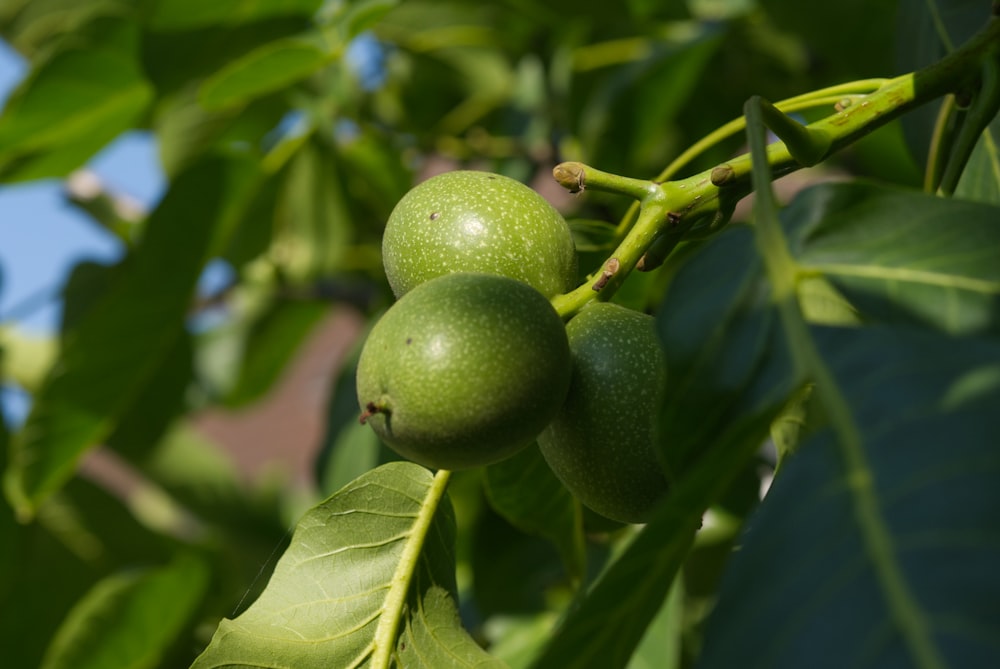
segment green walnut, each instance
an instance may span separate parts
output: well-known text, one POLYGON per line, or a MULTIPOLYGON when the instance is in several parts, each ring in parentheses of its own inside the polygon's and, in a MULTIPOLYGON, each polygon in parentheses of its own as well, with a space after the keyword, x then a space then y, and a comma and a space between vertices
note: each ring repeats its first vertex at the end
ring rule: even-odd
POLYGON ((565 405, 537 439, 541 452, 553 471, 583 504, 605 517, 628 523, 645 523, 656 504, 668 490, 668 484, 653 441, 653 425, 658 406, 658 397, 666 378, 665 360, 656 336, 652 317, 612 303, 596 303, 586 308, 570 321, 566 327, 573 361, 572 381, 565 405))
POLYGON ((479 273, 455 273, 431 279, 410 291, 389 308, 372 329, 362 349, 357 370, 357 392, 363 418, 386 444, 408 459, 431 468, 460 469, 495 463, 531 443, 559 410, 568 390, 571 371, 569 347, 563 322, 546 298, 533 288, 515 279, 479 273))
POLYGON ((566 292, 575 286, 577 278, 577 257, 570 229, 560 213, 535 191, 516 180, 496 174, 477 171, 452 171, 435 176, 417 185, 399 201, 388 219, 383 237, 382 249, 385 272, 394 293, 399 297, 431 278, 455 272, 478 272, 510 277, 525 282, 547 297, 566 292))

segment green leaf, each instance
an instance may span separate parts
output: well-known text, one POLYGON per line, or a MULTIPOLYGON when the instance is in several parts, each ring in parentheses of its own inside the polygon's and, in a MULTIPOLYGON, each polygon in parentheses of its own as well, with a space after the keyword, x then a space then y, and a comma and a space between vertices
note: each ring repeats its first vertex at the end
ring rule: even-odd
POLYGON ((794 255, 808 273, 821 275, 858 310, 862 321, 916 325, 938 328, 951 333, 1000 333, 1000 266, 995 249, 1000 248, 1000 207, 956 200, 952 201, 915 192, 858 182, 819 185, 802 192, 781 214, 794 255))
POLYGON ((70 611, 57 632, 41 665, 42 669, 95 669, 114 666, 137 669, 158 667, 163 654, 190 619, 201 599, 208 583, 208 570, 201 560, 191 555, 182 555, 169 565, 159 568, 135 569, 116 573, 98 582, 70 611))
POLYGON ((281 16, 296 15, 307 17, 315 13, 323 3, 322 0, 219 0, 212 2, 202 2, 198 0, 156 0, 149 22, 152 29, 163 30, 187 29, 219 24, 228 26, 281 16))
POLYGON ((96 485, 80 478, 74 478, 58 493, 46 501, 39 510, 36 521, 28 525, 16 523, 12 510, 0 502, 0 645, 4 650, 4 662, 12 667, 38 667, 47 646, 69 610, 83 597, 96 581, 114 572, 139 564, 161 564, 170 559, 169 547, 162 537, 139 523, 122 501, 96 485))
POLYGON ((286 366, 298 351, 300 346, 312 330, 329 311, 329 305, 323 302, 279 299, 272 304, 251 327, 244 351, 242 363, 235 384, 224 401, 230 407, 244 406, 262 397, 279 378, 286 366))
POLYGON ((4 180, 62 176, 77 167, 98 150, 132 125, 152 100, 153 93, 140 68, 137 55, 139 34, 136 24, 120 18, 98 18, 61 49, 42 61, 7 102, 0 120, 0 176, 4 180))
POLYGON ((107 436, 175 342, 183 324, 194 289, 213 244, 226 228, 232 207, 252 183, 245 165, 209 158, 180 175, 149 219, 143 238, 116 277, 115 285, 102 296, 66 339, 58 361, 38 393, 24 428, 16 435, 4 481, 5 493, 21 514, 31 514, 38 504, 70 477, 81 454, 107 436))
POLYGON ((749 526, 727 574, 706 633, 700 667, 919 666, 991 666, 1000 662, 1000 646, 988 631, 1000 625, 995 603, 1000 594, 994 566, 1000 561, 1000 531, 998 526, 1000 459, 996 446, 1000 417, 995 410, 1000 398, 1000 345, 994 340, 948 337, 940 333, 905 329, 813 329, 815 343, 857 427, 857 458, 828 430, 813 436, 788 460, 749 526))
POLYGON ((203 83, 199 95, 200 102, 209 110, 217 110, 245 103, 255 98, 283 88, 311 74, 331 61, 337 51, 324 43, 320 35, 307 35, 278 40, 264 45, 230 63, 203 83))
POLYGON ((684 605, 684 594, 683 579, 678 575, 660 609, 649 625, 643 638, 627 666, 628 669, 681 669, 684 605))
POLYGON ((955 191, 955 197, 996 205, 1000 205, 1000 117, 997 117, 984 131, 967 164, 955 191))
POLYGON ((542 537, 552 542, 558 550, 569 575, 576 580, 582 579, 585 568, 585 558, 581 512, 580 505, 549 468, 536 445, 533 444, 507 459, 485 468, 485 490, 492 507, 510 523, 522 531, 542 537))
POLYGON ((460 627, 455 607, 454 544, 454 517, 443 488, 448 475, 435 476, 417 464, 400 462, 387 464, 362 476, 307 513, 298 523, 290 546, 280 560, 269 583, 257 601, 235 620, 223 620, 209 647, 192 666, 196 669, 231 665, 297 669, 368 666, 385 668, 394 662, 405 666, 452 667, 502 667, 502 663, 490 659, 460 627))
POLYGON ((295 277, 309 279, 338 272, 350 260, 348 244, 353 236, 353 221, 348 205, 349 199, 342 182, 342 167, 336 149, 317 135, 312 135, 298 149, 283 172, 284 181, 276 215, 277 241, 283 248, 286 269, 295 277))
POLYGON ((772 347, 780 345, 775 338, 776 315, 770 308, 770 294, 763 276, 763 267, 754 250, 752 232, 747 227, 733 227, 702 247, 680 270, 672 282, 657 315, 661 339, 667 362, 667 384, 658 430, 668 471, 676 478, 711 443, 720 430, 743 410, 743 395, 768 368, 766 364, 772 347))

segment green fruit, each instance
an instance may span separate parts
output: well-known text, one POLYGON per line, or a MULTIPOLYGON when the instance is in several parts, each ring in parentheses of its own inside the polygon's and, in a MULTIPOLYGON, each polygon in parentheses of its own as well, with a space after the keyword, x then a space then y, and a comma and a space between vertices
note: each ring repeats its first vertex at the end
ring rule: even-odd
POLYGON ((534 440, 559 409, 568 391, 571 364, 564 324, 549 302, 536 290, 517 280, 486 274, 458 273, 439 277, 417 286, 393 305, 373 327, 363 347, 357 370, 357 390, 363 418, 386 444, 405 457, 431 468, 460 469, 493 463, 511 455, 534 440))
POLYGON ((478 272, 510 277, 525 282, 547 297, 566 292, 576 285, 577 259, 571 232, 563 217, 540 195, 520 182, 497 174, 475 171, 452 171, 435 176, 414 187, 397 203, 385 226, 382 248, 385 273, 397 298, 431 278, 455 272, 478 272))
POLYGON ((554 472, 584 505, 606 517, 623 522, 644 522, 668 487, 652 436, 659 395, 665 381, 665 360, 654 330, 653 317, 610 303, 597 303, 585 308, 566 327, 573 360, 572 381, 565 405, 538 439, 540 450, 554 472))

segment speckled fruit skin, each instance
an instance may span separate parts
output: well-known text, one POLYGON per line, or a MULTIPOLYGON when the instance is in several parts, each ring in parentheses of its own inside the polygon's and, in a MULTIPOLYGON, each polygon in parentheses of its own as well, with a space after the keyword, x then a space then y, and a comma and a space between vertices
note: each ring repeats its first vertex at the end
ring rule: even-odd
POLYGON ((360 407, 369 414, 365 420, 386 444, 405 457, 430 468, 461 469, 493 463, 511 455, 534 440, 559 409, 569 388, 571 362, 564 324, 548 301, 536 290, 517 280, 486 274, 458 273, 439 277, 419 285, 396 302, 373 327, 363 347, 357 370, 357 390, 360 407))
POLYGON ((382 250, 385 273, 397 298, 431 278, 454 272, 479 272, 511 277, 527 283, 547 297, 566 292, 575 286, 577 278, 577 256, 569 227, 557 210, 532 189, 511 178, 481 171, 454 171, 437 175, 417 185, 399 201, 388 219, 383 237, 382 250))
POLYGON ((553 471, 582 503, 603 516, 623 522, 645 523, 657 501, 667 492, 668 484, 654 448, 652 432, 659 391, 666 379, 665 360, 656 336, 652 317, 612 303, 597 303, 587 307, 568 323, 567 330, 573 362, 572 381, 565 405, 538 439, 540 450, 553 471))

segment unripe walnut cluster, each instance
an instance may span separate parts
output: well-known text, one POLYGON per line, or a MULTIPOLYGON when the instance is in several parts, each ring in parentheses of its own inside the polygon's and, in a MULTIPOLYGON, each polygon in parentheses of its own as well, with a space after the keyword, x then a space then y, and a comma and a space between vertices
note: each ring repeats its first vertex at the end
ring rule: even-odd
POLYGON ((357 389, 362 418, 390 448, 419 464, 438 469, 460 469, 492 464, 537 441, 554 472, 582 502, 602 515, 625 522, 643 522, 667 488, 651 437, 656 391, 664 379, 662 356, 648 317, 611 304, 593 304, 565 325, 549 299, 573 288, 577 280, 577 259, 570 228, 559 212, 533 190, 508 177, 484 172, 458 171, 435 176, 415 187, 396 205, 386 226, 382 247, 386 274, 398 300, 372 328, 358 362, 357 389))

